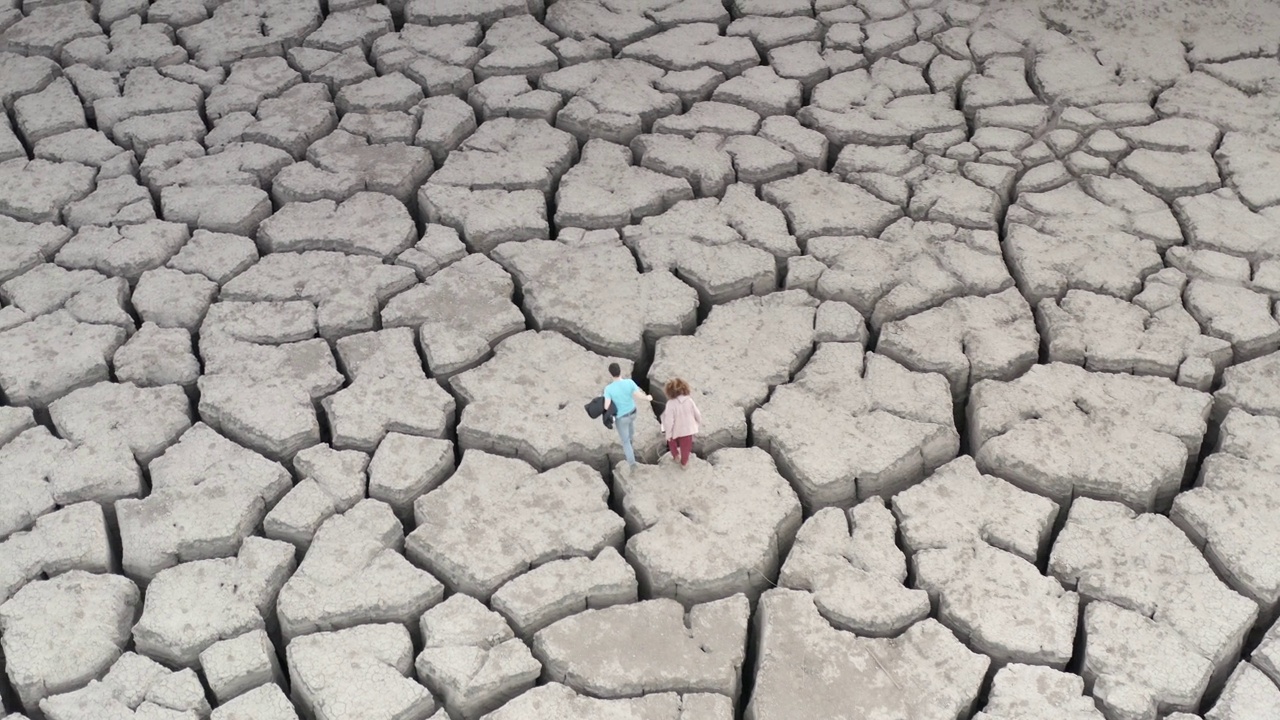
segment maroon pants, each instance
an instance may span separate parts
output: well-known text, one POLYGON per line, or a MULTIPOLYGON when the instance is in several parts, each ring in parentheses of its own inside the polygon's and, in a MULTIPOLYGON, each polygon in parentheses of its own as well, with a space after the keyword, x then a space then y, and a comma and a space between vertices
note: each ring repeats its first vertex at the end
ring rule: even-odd
POLYGON ((687 465, 692 449, 693 435, 685 436, 668 440, 668 446, 672 456, 678 458, 682 465, 687 465))

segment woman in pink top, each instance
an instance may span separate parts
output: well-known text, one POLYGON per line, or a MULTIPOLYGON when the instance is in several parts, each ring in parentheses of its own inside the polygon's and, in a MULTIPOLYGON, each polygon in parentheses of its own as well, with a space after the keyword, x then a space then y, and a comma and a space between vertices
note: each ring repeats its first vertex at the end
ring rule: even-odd
POLYGON ((661 424, 672 456, 679 458, 682 467, 686 467, 692 450, 693 438, 698 432, 702 418, 698 408, 690 395, 690 388, 687 382, 679 378, 674 378, 665 384, 664 391, 667 399, 665 408, 661 417, 661 424))

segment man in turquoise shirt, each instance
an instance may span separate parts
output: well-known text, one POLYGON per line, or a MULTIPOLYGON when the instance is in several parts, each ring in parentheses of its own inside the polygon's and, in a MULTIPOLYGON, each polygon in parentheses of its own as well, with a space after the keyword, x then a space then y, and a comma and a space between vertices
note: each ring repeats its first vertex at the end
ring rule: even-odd
POLYGON ((633 380, 623 378, 619 363, 610 363, 609 370, 612 381, 604 388, 605 408, 615 406, 615 426, 622 443, 624 455, 630 467, 634 467, 636 464, 632 442, 637 408, 635 398, 640 397, 652 402, 652 396, 644 393, 633 380))

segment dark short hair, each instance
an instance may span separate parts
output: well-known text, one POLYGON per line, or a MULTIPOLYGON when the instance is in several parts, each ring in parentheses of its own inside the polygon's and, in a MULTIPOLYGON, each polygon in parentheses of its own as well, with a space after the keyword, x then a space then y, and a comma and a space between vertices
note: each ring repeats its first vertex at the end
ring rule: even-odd
POLYGON ((610 373, 611 377, 617 378, 621 376, 622 373, 620 365, 615 362, 609 365, 608 369, 610 373))

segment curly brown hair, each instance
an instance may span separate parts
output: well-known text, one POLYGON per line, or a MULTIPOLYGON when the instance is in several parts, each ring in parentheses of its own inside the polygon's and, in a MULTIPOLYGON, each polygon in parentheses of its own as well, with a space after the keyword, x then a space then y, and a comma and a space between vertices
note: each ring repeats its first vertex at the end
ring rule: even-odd
POLYGON ((670 399, 685 395, 689 395, 691 391, 689 384, 684 380, 680 378, 673 378, 666 383, 664 387, 664 394, 670 399))

